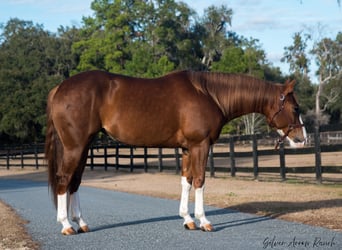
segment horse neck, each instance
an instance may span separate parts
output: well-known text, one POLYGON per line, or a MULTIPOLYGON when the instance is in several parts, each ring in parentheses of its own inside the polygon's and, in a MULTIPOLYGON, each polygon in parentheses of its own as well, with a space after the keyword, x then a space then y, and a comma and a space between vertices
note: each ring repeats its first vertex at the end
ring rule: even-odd
POLYGON ((278 86, 259 79, 248 76, 231 74, 213 73, 205 73, 201 76, 207 80, 202 81, 202 88, 204 82, 206 91, 217 104, 228 121, 245 114, 254 113, 260 113, 268 117, 271 107, 276 104, 276 97, 280 91, 278 86))

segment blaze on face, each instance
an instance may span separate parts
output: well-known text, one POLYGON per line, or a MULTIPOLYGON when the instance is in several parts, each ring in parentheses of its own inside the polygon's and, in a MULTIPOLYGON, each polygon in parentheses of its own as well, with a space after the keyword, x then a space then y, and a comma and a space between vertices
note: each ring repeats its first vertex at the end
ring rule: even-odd
POLYGON ((284 86, 283 92, 279 98, 279 110, 275 112, 270 123, 271 123, 271 126, 277 127, 277 131, 281 137, 279 143, 283 141, 286 138, 290 143, 290 147, 302 147, 305 145, 307 138, 307 133, 305 128, 301 117, 299 111, 299 106, 293 92, 295 81, 287 81, 284 86))

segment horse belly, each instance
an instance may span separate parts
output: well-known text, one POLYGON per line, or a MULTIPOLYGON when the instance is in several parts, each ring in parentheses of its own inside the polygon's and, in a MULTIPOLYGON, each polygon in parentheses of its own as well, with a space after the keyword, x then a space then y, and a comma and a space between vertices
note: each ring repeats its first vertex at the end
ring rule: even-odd
POLYGON ((107 133, 113 138, 124 143, 137 146, 174 147, 179 146, 178 137, 178 119, 176 119, 175 115, 164 109, 157 112, 151 112, 140 108, 135 112, 127 110, 114 112, 112 116, 113 118, 103 126, 107 133))

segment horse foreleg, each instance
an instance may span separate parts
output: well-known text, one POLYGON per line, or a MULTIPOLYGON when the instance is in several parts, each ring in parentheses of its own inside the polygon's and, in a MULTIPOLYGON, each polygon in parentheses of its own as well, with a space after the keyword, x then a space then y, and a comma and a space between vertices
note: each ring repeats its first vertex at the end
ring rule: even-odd
POLYGON ((184 220, 184 222, 183 224, 186 229, 193 230, 197 229, 196 225, 194 221, 191 217, 188 211, 189 196, 192 185, 188 183, 187 178, 183 176, 181 178, 181 182, 182 190, 180 203, 179 214, 184 220))
POLYGON ((214 230, 213 226, 212 226, 210 221, 206 218, 204 210, 204 184, 202 187, 198 188, 195 189, 195 215, 196 219, 200 220, 200 227, 202 231, 208 231, 206 232, 212 231, 214 230))
POLYGON ((77 192, 73 192, 75 193, 70 194, 70 203, 71 215, 72 221, 76 222, 79 226, 78 233, 83 233, 88 232, 90 231, 88 226, 83 219, 81 210, 80 205, 79 193, 77 192))
POLYGON ((58 195, 57 196, 57 221, 61 223, 63 227, 61 233, 64 235, 71 235, 76 234, 76 232, 73 228, 68 219, 68 204, 67 199, 68 195, 66 191, 64 194, 58 195))
POLYGON ((205 173, 205 168, 207 164, 207 161, 209 149, 209 140, 205 140, 200 144, 192 148, 191 151, 191 165, 193 176, 193 183, 195 190, 195 216, 200 222, 200 226, 201 230, 206 231, 213 231, 214 229, 210 222, 206 218, 204 210, 204 195, 205 173))

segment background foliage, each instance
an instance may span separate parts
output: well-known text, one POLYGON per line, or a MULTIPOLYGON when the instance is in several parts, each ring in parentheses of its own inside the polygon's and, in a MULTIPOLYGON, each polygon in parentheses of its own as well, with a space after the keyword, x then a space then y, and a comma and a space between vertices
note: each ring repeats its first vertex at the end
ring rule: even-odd
MULTIPOLYGON (((342 34, 338 33, 335 40, 323 38, 314 44, 318 45, 310 51, 307 42, 311 39, 310 35, 299 32, 293 35, 293 44, 284 49, 284 61, 290 64, 291 75, 284 75, 280 70, 268 62, 266 53, 257 39, 243 37, 233 31, 230 25, 234 11, 226 6, 211 6, 200 16, 186 4, 172 0, 134 1, 130 0, 94 0, 91 5, 94 15, 90 17, 83 17, 82 27, 61 27, 56 34, 43 29, 42 25, 18 19, 12 19, 0 26, 0 142, 24 141, 29 142, 40 141, 44 139, 46 98, 50 89, 67 77, 82 71, 97 69, 134 76, 149 77, 157 77, 174 70, 186 69, 248 74, 271 81, 282 82, 289 77, 297 79, 297 91, 302 110, 309 118, 315 106, 315 94, 318 87, 307 77, 310 70, 308 56, 317 54, 327 43, 335 55, 340 55, 342 46, 342 34)), ((328 102, 332 97, 329 93, 340 94, 342 90, 341 83, 341 75, 326 81, 321 98, 324 105, 322 116, 328 117, 327 122, 333 123, 340 122, 342 103, 335 100, 328 102)), ((224 128, 224 133, 246 133, 263 132, 268 129, 257 114, 235 120, 224 128)), ((342 56, 338 56, 331 62, 317 61, 320 70, 330 70, 337 74, 341 70, 342 56)))

